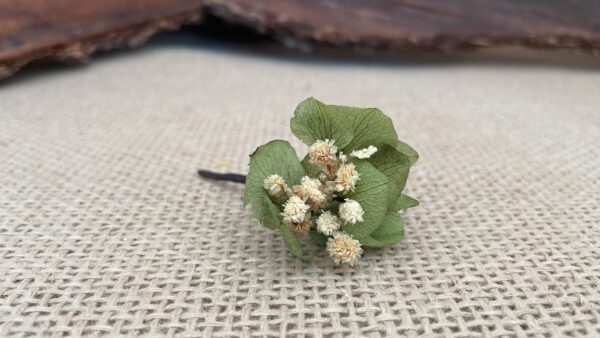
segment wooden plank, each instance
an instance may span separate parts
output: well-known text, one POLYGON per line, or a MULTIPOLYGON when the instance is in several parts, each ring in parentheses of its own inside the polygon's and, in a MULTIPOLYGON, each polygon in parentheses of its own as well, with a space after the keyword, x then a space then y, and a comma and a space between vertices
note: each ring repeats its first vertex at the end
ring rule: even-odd
POLYGON ((600 1, 530 0, 506 0, 484 1, 459 0, 247 0, 29 0, 0 0, 0 77, 9 75, 31 61, 45 58, 66 59, 86 59, 93 51, 136 46, 158 31, 176 29, 185 24, 199 23, 205 15, 212 15, 230 23, 246 25, 260 32, 271 34, 287 42, 320 43, 338 46, 354 46, 395 49, 450 51, 463 48, 516 45, 538 48, 561 48, 587 51, 596 54, 600 49, 600 1))
POLYGON ((296 39, 329 43, 336 45, 356 45, 388 48, 450 50, 465 47, 477 47, 497 45, 521 45, 539 48, 570 48, 592 50, 600 48, 600 1, 530 0, 504 0, 484 1, 462 0, 308 0, 299 1, 257 0, 213 0, 211 4, 211 10, 230 22, 242 22, 260 31, 288 34, 296 39))
POLYGON ((0 0, 0 78, 11 74, 31 61, 50 57, 56 59, 85 59, 94 51, 137 46, 159 31, 178 29, 183 24, 196 23, 200 21, 204 7, 201 0, 61 0, 44 1, 36 0, 0 0))

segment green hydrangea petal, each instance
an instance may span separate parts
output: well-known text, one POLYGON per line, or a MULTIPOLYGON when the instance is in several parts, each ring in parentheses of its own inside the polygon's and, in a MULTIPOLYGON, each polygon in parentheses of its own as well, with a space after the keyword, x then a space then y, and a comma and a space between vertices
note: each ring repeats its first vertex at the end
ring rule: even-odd
POLYGON ((415 207, 419 205, 419 202, 415 199, 409 196, 405 195, 400 195, 400 196, 396 201, 392 211, 406 210, 409 208, 415 207))
POLYGON ((397 200, 405 186, 408 177, 410 166, 410 162, 407 156, 400 152, 390 145, 384 144, 379 147, 377 152, 367 161, 389 178, 392 185, 390 191, 388 204, 389 208, 393 208, 397 200))
POLYGON ((325 247, 327 243, 329 237, 313 229, 313 230, 310 231, 309 234, 311 238, 316 244, 320 246, 325 247))
POLYGON ((300 245, 300 241, 299 240, 291 229, 291 228, 285 225, 283 225, 279 228, 281 233, 288 250, 292 255, 301 259, 305 261, 308 261, 312 259, 312 255, 308 254, 304 254, 300 245))
POLYGON ((367 236, 377 229, 380 225, 387 212, 388 205, 389 191, 391 183, 388 178, 371 164, 363 160, 353 160, 357 170, 360 175, 360 179, 357 184, 355 191, 349 194, 347 198, 357 201, 362 207, 364 211, 363 222, 358 222, 354 224, 344 224, 341 229, 357 238, 367 236))
POLYGON ((317 141, 326 139, 335 140, 335 145, 342 148, 352 140, 352 131, 349 127, 348 122, 344 116, 331 109, 329 106, 311 97, 298 104, 290 123, 292 133, 306 144, 311 145, 317 141))
POLYGON ((414 165, 417 161, 419 157, 419 156, 416 150, 409 145, 402 141, 398 140, 397 140, 395 144, 395 148, 402 153, 407 156, 409 160, 411 165, 414 165))
POLYGON ((394 244, 404 238, 404 222, 398 213, 388 213, 385 217, 380 227, 368 236, 357 238, 361 244, 366 247, 380 248, 394 244))
POLYGON ((289 186, 296 185, 304 174, 303 168, 295 152, 288 142, 280 140, 275 140, 259 147, 250 157, 250 169, 246 179, 244 197, 244 205, 251 204, 253 213, 260 223, 268 228, 273 229, 280 227, 281 221, 281 208, 272 202, 263 186, 265 178, 273 174, 277 174, 283 177, 289 186))

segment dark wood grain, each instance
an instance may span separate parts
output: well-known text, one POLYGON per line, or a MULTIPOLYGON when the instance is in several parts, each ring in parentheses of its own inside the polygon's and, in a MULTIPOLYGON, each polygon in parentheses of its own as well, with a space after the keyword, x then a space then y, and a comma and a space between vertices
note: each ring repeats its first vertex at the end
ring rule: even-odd
POLYGON ((29 62, 40 58, 71 59, 84 59, 94 51, 136 46, 158 31, 176 29, 182 25, 201 22, 204 15, 216 16, 230 23, 246 25, 259 32, 271 34, 290 45, 321 43, 337 46, 356 46, 377 48, 449 51, 464 48, 506 45, 519 45, 537 48, 562 48, 588 51, 597 54, 600 49, 600 0, 497 0, 493 1, 445 0, 299 0, 292 1, 264 0, 125 0, 0 0, 0 77, 10 74, 29 62))
POLYGON ((477 47, 495 45, 524 45, 532 47, 596 49, 600 48, 600 1, 532 0, 506 0, 484 1, 462 0, 314 0, 292 1, 262 0, 216 0, 211 2, 211 11, 232 22, 243 22, 261 31, 288 34, 296 39, 324 42, 336 45, 353 44, 376 47, 415 49, 439 49, 446 50, 463 47, 477 47))
POLYGON ((200 21, 204 7, 201 0, 47 0, 0 0, 0 77, 9 75, 31 61, 48 57, 56 59, 85 59, 94 51, 128 47, 134 47, 144 42, 147 38, 160 31, 179 29, 182 24, 196 23, 200 21))

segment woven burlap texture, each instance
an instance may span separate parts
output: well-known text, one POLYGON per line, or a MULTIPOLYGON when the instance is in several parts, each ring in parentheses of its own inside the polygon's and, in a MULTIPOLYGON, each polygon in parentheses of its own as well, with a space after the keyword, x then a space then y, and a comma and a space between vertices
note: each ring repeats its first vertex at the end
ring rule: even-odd
POLYGON ((595 72, 560 67, 492 64, 387 64, 281 59, 223 49, 172 47, 104 58, 89 66, 18 78, 1 87, 0 97, 0 336, 177 336, 184 337, 293 336, 326 337, 455 336, 600 336, 600 116, 600 76, 595 72), (313 262, 305 263, 289 256, 279 235, 260 226, 241 202, 243 186, 202 180, 195 175, 198 168, 246 173, 248 156, 257 146, 277 138, 290 140, 299 153, 307 151, 289 132, 289 119, 297 103, 311 95, 328 103, 378 107, 391 116, 402 139, 415 146, 422 156, 412 171, 407 191, 423 205, 406 213, 406 239, 383 250, 369 250, 355 267, 335 266, 324 252, 306 241, 305 249, 318 251, 313 262))

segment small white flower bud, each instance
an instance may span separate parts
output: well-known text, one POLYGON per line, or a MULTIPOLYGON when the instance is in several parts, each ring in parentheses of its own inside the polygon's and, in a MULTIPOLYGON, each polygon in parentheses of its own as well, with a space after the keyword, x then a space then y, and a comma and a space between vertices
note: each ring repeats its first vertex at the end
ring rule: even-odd
POLYGON ((337 148, 334 144, 335 140, 327 140, 319 140, 314 143, 310 148, 309 153, 310 161, 314 164, 324 167, 334 164, 336 161, 336 156, 337 148))
POLYGON ((280 185, 273 185, 269 188, 268 193, 270 196, 277 197, 281 195, 282 189, 280 185))
POLYGON ((281 214, 283 217, 283 221, 287 223, 298 223, 305 220, 306 214, 310 208, 300 197, 296 196, 291 196, 284 205, 284 209, 281 214))
POLYGON ((323 234, 328 236, 332 235, 335 231, 339 229, 341 225, 338 217, 334 215, 329 211, 326 211, 317 218, 316 222, 317 226, 317 230, 323 234))
POLYGON ((362 222, 363 220, 364 211, 361 205, 357 201, 349 199, 345 199, 345 202, 340 205, 339 210, 340 217, 346 222, 349 223, 354 224, 358 222, 362 222))
POLYGON ((264 189, 268 192, 269 196, 276 198, 281 197, 282 192, 285 191, 288 187, 284 179, 279 175, 275 174, 269 176, 264 180, 263 185, 264 189))
POLYGON ((361 159, 365 159, 370 158, 373 154, 377 152, 378 149, 374 146, 371 145, 366 148, 354 151, 350 153, 350 157, 351 156, 361 159))
POLYGON ((333 259, 336 264, 345 263, 349 264, 352 266, 361 255, 362 255, 363 251, 361 245, 359 241, 354 239, 349 235, 345 233, 336 233, 333 237, 328 239, 327 246, 327 250, 329 254, 333 259))
POLYGON ((360 174, 356 170, 356 166, 352 163, 348 163, 342 165, 338 170, 336 174, 336 190, 343 193, 343 194, 347 194, 355 189, 357 183, 360 179, 360 174))

